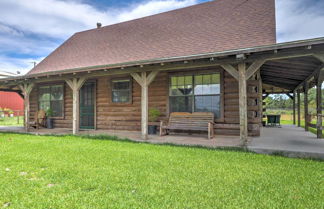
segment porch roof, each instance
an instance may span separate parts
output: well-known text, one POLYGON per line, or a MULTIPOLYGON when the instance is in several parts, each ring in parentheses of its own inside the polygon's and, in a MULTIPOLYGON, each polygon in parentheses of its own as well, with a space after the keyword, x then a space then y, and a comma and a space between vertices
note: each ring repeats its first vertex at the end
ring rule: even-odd
POLYGON ((143 71, 166 70, 173 70, 190 68, 193 69, 220 65, 225 64, 237 64, 241 62, 251 63, 257 60, 266 60, 260 69, 262 79, 265 89, 269 92, 280 92, 284 93, 291 92, 298 87, 300 87, 302 82, 314 76, 318 75, 317 72, 324 67, 324 37, 319 38, 288 42, 262 46, 224 51, 221 52, 198 54, 183 56, 144 60, 107 65, 92 66, 81 68, 68 69, 52 72, 45 72, 5 78, 0 79, 0 90, 19 90, 16 84, 28 82, 40 82, 48 80, 61 80, 68 77, 83 76, 93 77, 103 75, 120 74, 143 71))

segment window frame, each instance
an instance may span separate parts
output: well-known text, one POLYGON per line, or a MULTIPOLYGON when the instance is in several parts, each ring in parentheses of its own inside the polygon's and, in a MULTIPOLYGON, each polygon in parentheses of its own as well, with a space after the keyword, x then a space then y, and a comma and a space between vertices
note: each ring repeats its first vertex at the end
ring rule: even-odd
MULTIPOLYGON (((168 77, 167 106, 167 114, 169 115, 171 112, 170 107, 171 109, 170 102, 170 93, 171 81, 171 77, 178 76, 192 76, 192 86, 193 90, 192 95, 189 95, 193 98, 192 103, 192 112, 195 112, 195 96, 200 96, 194 94, 194 76, 201 75, 206 75, 215 73, 219 73, 220 77, 220 93, 216 95, 220 95, 220 117, 213 120, 216 122, 224 122, 224 71, 221 69, 202 69, 198 71, 195 69, 194 71, 178 72, 169 73, 168 77)), ((215 94, 209 94, 211 95, 215 95, 215 94)), ((210 95, 205 95, 208 96, 210 95)))
POLYGON ((110 79, 110 99, 111 103, 117 105, 121 105, 132 104, 133 98, 133 82, 132 77, 128 76, 126 77, 118 77, 110 79), (119 80, 129 80, 129 90, 128 88, 129 94, 129 101, 125 102, 114 102, 113 99, 113 83, 119 80))
POLYGON ((65 117, 65 89, 66 91, 65 83, 63 82, 54 82, 52 83, 42 83, 38 85, 37 86, 37 111, 39 111, 40 110, 39 105, 40 102, 39 97, 40 88, 43 87, 50 86, 61 85, 63 90, 62 101, 62 115, 60 116, 54 116, 49 118, 58 119, 64 119, 65 117))

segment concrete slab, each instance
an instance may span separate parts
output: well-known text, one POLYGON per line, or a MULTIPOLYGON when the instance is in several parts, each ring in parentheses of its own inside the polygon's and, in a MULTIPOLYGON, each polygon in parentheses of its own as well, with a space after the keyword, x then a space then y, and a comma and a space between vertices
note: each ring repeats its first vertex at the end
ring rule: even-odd
POLYGON ((324 139, 317 139, 315 134, 310 132, 306 132, 303 128, 297 127, 293 125, 284 125, 280 128, 276 127, 263 127, 261 131, 261 137, 253 137, 251 142, 248 145, 248 149, 260 153, 270 154, 279 153, 292 157, 302 157, 317 158, 324 159, 324 139))

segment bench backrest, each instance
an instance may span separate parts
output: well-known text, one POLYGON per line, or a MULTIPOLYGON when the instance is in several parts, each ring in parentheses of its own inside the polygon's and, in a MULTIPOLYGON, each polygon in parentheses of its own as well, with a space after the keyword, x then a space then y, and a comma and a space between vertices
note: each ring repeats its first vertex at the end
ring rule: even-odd
POLYGON ((177 127, 181 128, 181 127, 185 128, 189 128, 192 127, 196 129, 202 128, 203 129, 207 128, 209 122, 214 122, 214 114, 210 112, 196 112, 192 113, 184 112, 174 112, 170 114, 169 121, 169 126, 177 127))

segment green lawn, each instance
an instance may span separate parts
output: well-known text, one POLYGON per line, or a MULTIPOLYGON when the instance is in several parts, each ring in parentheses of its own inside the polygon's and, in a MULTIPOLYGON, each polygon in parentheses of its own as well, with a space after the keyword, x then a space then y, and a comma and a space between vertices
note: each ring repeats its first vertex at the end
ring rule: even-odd
POLYGON ((16 116, 14 117, 8 117, 0 118, 0 126, 23 126, 23 116, 19 116, 19 121, 18 118, 16 116))
POLYGON ((299 159, 291 159, 278 156, 269 156, 237 151, 213 150, 208 149, 134 143, 125 141, 105 140, 99 140, 70 136, 41 136, 10 134, 0 134, 0 207, 9 205, 9 208, 313 208, 324 208, 324 162, 299 159))

